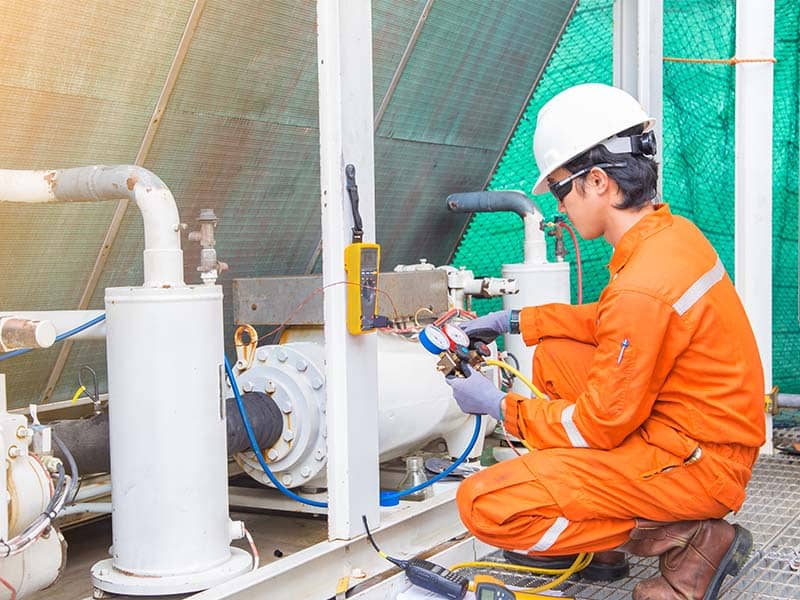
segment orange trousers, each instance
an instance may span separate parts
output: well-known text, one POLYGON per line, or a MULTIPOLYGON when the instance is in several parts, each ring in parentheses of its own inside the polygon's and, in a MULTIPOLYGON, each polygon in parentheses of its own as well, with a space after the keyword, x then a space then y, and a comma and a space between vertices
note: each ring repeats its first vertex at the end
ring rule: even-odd
MULTIPOLYGON (((458 488, 457 503, 463 523, 479 539, 496 547, 539 555, 557 555, 613 549, 626 542, 636 517, 658 521, 698 520, 723 517, 731 509, 715 499, 715 492, 730 469, 724 468, 732 461, 738 466, 752 467, 758 449, 702 443, 702 459, 688 465, 680 458, 646 442, 638 433, 633 433, 615 449, 563 448, 539 450, 499 463, 467 478, 458 488)), ((550 338, 537 345, 534 359, 534 382, 538 388, 552 397, 574 399, 583 391, 595 347, 570 340, 550 338)), ((746 481, 735 483, 743 489, 746 481)))

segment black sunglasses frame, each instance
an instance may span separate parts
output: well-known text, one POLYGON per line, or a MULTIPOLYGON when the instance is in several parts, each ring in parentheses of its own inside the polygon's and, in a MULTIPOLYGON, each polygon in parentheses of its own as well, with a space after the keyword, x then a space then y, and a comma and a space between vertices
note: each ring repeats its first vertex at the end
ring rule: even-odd
POLYGON ((548 184, 549 190, 559 202, 563 202, 565 197, 572 191, 572 181, 589 173, 592 169, 597 168, 605 169, 612 168, 618 168, 628 166, 626 161, 612 163, 600 163, 588 166, 578 171, 559 181, 548 184))

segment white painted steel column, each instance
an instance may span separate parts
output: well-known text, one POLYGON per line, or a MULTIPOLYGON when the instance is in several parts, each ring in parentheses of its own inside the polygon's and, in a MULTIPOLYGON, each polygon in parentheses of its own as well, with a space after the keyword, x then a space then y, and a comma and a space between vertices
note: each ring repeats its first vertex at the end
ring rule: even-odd
POLYGON ((378 494, 377 340, 374 334, 351 336, 346 331, 346 297, 344 249, 351 239, 352 214, 345 186, 345 164, 355 165, 365 242, 375 240, 374 221, 373 113, 371 11, 371 0, 317 0, 319 75, 323 268, 324 296, 324 318, 327 403, 329 512, 329 539, 351 539, 364 532, 360 515, 366 515, 371 525, 377 525, 379 517, 378 494))
MULTIPOLYGON (((613 83, 636 97, 647 111, 656 121, 653 128, 658 140, 660 156, 659 160, 663 162, 663 130, 662 125, 663 103, 663 0, 616 0, 614 5, 613 24, 613 83)), ((659 195, 661 192, 661 179, 659 179, 659 195)))
MULTIPOLYGON (((735 115, 735 283, 753 327, 764 367, 766 392, 772 388, 772 145, 773 123, 773 64, 769 62, 750 62, 736 64, 735 115)), ((774 56, 774 0, 737 0, 736 35, 736 57, 748 59, 756 58, 768 59, 774 56)), ((772 453, 772 417, 767 415, 767 439, 763 451, 772 453)))

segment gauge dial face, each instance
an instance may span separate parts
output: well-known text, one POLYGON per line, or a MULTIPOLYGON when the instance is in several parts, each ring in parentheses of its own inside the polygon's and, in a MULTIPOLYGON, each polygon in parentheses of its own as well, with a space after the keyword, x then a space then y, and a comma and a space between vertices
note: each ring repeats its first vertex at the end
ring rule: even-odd
POLYGON ((451 345, 450 339, 448 337, 441 329, 436 326, 431 324, 426 326, 420 334, 420 341, 426 349, 435 354, 449 350, 451 345))
POLYGON ((449 324, 444 325, 444 331, 447 336, 456 344, 460 346, 467 347, 469 346, 470 342, 468 335, 461 329, 455 325, 449 324))

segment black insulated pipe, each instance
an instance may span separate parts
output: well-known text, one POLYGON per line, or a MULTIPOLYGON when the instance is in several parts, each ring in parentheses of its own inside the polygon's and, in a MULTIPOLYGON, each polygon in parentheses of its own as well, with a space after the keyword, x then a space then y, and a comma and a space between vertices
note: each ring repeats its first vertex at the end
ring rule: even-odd
POLYGON ((534 204, 522 191, 507 190, 509 191, 490 191, 455 193, 447 196, 447 207, 452 212, 514 212, 524 219, 526 215, 534 213, 534 204))
MULTIPOLYGON (((270 448, 277 442, 281 435, 283 428, 283 417, 281 411, 271 396, 262 392, 246 392, 241 394, 241 398, 260 449, 270 448)), ((234 397, 228 398, 226 402, 227 426, 227 447, 229 456, 242 451, 251 450, 249 439, 234 397)))
MULTIPOLYGON (((49 422, 56 434, 73 455, 79 471, 83 475, 94 473, 106 473, 110 471, 109 430, 109 417, 107 411, 87 418, 49 422)), ((270 448, 279 440, 283 429, 283 417, 279 408, 270 396, 261 392, 247 392, 242 395, 242 400, 249 417, 252 429, 261 448, 270 448)), ((251 449, 244 425, 234 398, 227 398, 226 402, 227 450, 228 456, 251 449)), ((62 451, 54 444, 53 452, 56 457, 67 461, 62 451)), ((192 435, 191 431, 179 432, 180 423, 175 423, 176 430, 175 435, 192 435)))

